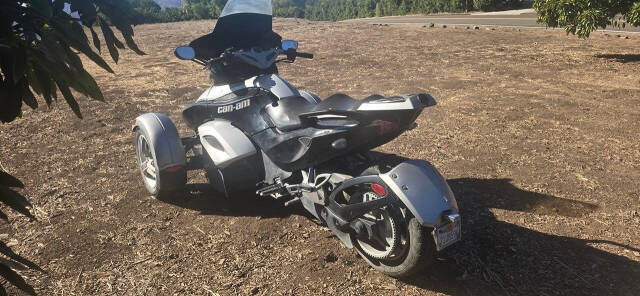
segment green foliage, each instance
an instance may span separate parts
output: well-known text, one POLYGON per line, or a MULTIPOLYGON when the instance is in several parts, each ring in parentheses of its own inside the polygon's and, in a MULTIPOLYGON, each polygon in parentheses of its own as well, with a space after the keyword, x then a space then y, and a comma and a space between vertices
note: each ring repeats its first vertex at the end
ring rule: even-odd
POLYGON ((167 8, 163 10, 152 0, 127 0, 137 14, 137 20, 141 23, 151 23, 174 22, 186 20, 211 19, 218 18, 227 0, 184 0, 181 8, 167 8))
POLYGON ((496 10, 499 9, 501 1, 499 0, 473 0, 473 8, 477 10, 488 11, 496 10))
POLYGON ((57 98, 55 91, 59 90, 76 115, 82 117, 77 102, 69 89, 73 89, 95 100, 104 101, 103 96, 93 77, 85 70, 81 61, 75 51, 81 52, 92 61, 107 71, 114 72, 111 68, 91 46, 84 27, 90 30, 94 48, 100 51, 100 42, 93 25, 99 25, 105 38, 105 43, 114 61, 118 61, 118 50, 125 47, 123 43, 117 39, 109 25, 112 25, 121 32, 127 46, 139 54, 143 54, 133 40, 133 36, 131 8, 125 2, 101 0, 58 0, 54 2, 46 0, 6 0, 0 3, 0 67, 2 71, 2 80, 0 86, 0 122, 9 122, 21 115, 22 102, 32 108, 39 106, 35 95, 42 96, 47 105, 57 98), (64 11, 65 4, 70 4, 70 10, 77 18, 64 11))
MULTIPOLYGON (((519 8, 530 4, 532 0, 272 0, 273 14, 277 17, 290 17, 305 18, 315 20, 339 20, 378 16, 413 14, 425 14, 443 12, 460 12, 470 9, 473 4, 476 9, 487 10, 492 10, 514 8, 519 8)), ((158 10, 157 5, 150 0, 128 0, 140 15, 139 20, 145 23, 217 18, 225 4, 227 0, 184 0, 181 9, 172 9, 158 10)))
POLYGON ((465 0, 319 0, 308 7, 305 13, 305 17, 313 20, 340 20, 365 17, 412 14, 424 14, 442 12, 459 12, 464 11, 465 0))
MULTIPOLYGON (((84 68, 83 62, 77 54, 82 53, 90 60, 107 71, 113 73, 112 69, 96 51, 100 52, 102 41, 106 46, 112 59, 117 62, 119 57, 118 50, 128 47, 139 54, 144 54, 137 46, 133 39, 134 11, 128 2, 116 0, 1 0, 0 4, 0 122, 10 122, 21 116, 23 103, 33 109, 39 106, 38 97, 48 105, 57 99, 58 90, 77 117, 82 117, 79 106, 73 94, 72 89, 95 100, 104 101, 102 93, 93 77, 84 68), (122 35, 124 43, 116 37, 111 27, 115 27, 122 35), (104 37, 104 42, 98 36, 95 30, 101 30, 104 37), (91 39, 87 35, 87 31, 91 33, 91 39)), ((28 294, 35 295, 35 291, 13 268, 19 265, 40 270, 38 266, 14 253, 8 246, 0 241, 0 253, 8 258, 0 257, 0 276, 28 294)), ((15 188, 24 188, 22 182, 0 169, 0 202, 31 219, 36 219, 29 210, 30 204, 15 188)), ((160 7, 154 6, 151 0, 134 0, 152 8, 138 13, 158 12, 160 7)), ((0 219, 8 221, 7 215, 0 210, 0 219)), ((4 287, 0 284, 0 294, 6 294, 4 287)))
POLYGON ((273 10, 273 14, 280 17, 291 17, 302 18, 304 17, 304 13, 306 2, 305 0, 272 0, 273 10))
POLYGON ((551 27, 564 27, 567 33, 576 34, 581 38, 585 38, 589 37, 590 33, 599 28, 604 28, 611 25, 613 26, 624 27, 628 25, 635 26, 640 26, 640 1, 626 0, 610 0, 606 1, 594 0, 534 0, 534 7, 538 15, 538 22, 551 27))
MULTIPOLYGON (((15 266, 23 266, 42 271, 36 264, 28 260, 13 252, 4 242, 0 242, 0 253, 9 258, 7 259, 0 257, 0 276, 31 296, 36 294, 33 288, 17 273, 11 268, 15 266)), ((29 209, 31 205, 25 198, 12 188, 24 188, 24 184, 20 180, 1 170, 0 171, 0 202, 35 221, 35 217, 31 213, 29 209)), ((4 212, 0 211, 0 218, 8 223, 8 217, 4 212)), ((0 293, 4 291, 4 287, 0 284, 0 293)))
POLYGON ((532 1, 530 0, 473 0, 473 7, 475 10, 488 11, 493 11, 513 9, 517 9, 527 7, 531 7, 532 1))
POLYGON ((162 11, 161 7, 157 3, 152 0, 129 0, 134 10, 138 15, 138 19, 140 23, 148 23, 157 22, 157 20, 162 11))

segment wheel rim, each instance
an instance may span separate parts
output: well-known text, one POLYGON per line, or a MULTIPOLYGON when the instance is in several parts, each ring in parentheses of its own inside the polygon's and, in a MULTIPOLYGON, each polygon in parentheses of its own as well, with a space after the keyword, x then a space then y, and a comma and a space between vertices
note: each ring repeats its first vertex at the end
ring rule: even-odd
MULTIPOLYGON (((398 255, 404 248, 402 248, 402 233, 399 228, 400 226, 396 218, 390 214, 388 210, 384 208, 367 213, 361 218, 375 223, 373 238, 371 241, 366 241, 359 238, 356 241, 363 252, 369 257, 377 259, 391 259, 398 255)), ((379 198, 372 192, 363 193, 363 201, 368 201, 379 198)))
POLYGON ((146 185, 151 188, 155 188, 157 181, 157 175, 158 173, 153 156, 151 152, 149 144, 146 138, 142 134, 138 138, 137 149, 137 153, 139 164, 139 168, 142 175, 143 180, 146 185))
POLYGON ((387 259, 393 254, 397 246, 396 240, 398 235, 392 218, 390 218, 387 212, 383 210, 375 218, 376 226, 373 235, 373 240, 369 241, 365 241, 360 239, 357 240, 362 250, 371 257, 378 259, 387 259))

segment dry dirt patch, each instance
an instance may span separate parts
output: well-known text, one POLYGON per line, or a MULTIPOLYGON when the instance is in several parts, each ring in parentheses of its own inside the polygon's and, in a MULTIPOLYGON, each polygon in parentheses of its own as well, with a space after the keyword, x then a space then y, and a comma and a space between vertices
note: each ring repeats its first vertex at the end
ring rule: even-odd
POLYGON ((150 111, 169 113, 184 134, 189 132, 179 116, 182 106, 191 103, 208 84, 207 75, 198 65, 173 58, 172 49, 208 32, 215 22, 207 21, 136 26, 136 40, 147 55, 139 56, 123 51, 114 76, 89 65, 105 94, 108 103, 81 102, 85 120, 77 120, 62 102, 50 110, 26 111, 23 118, 0 128, 2 166, 23 180, 39 220, 34 223, 16 215, 0 231, 8 234, 14 250, 39 264, 47 273, 23 272, 41 295, 216 295, 307 295, 330 294, 367 295, 496 294, 631 295, 638 292, 640 273, 640 129, 640 64, 637 57, 640 40, 595 34, 588 40, 578 40, 559 31, 438 29, 418 26, 378 26, 277 19, 273 28, 286 38, 300 40, 300 50, 315 53, 317 59, 281 66, 281 74, 300 88, 312 90, 323 97, 338 91, 360 97, 375 93, 386 95, 423 91, 431 93, 440 104, 422 112, 417 128, 379 149, 431 161, 441 170, 457 195, 464 220, 464 241, 442 254, 431 270, 402 282, 379 274, 297 208, 285 208, 266 199, 242 208, 210 194, 200 174, 193 174, 186 192, 163 202, 149 197, 143 189, 136 169, 129 121, 139 114, 150 111))

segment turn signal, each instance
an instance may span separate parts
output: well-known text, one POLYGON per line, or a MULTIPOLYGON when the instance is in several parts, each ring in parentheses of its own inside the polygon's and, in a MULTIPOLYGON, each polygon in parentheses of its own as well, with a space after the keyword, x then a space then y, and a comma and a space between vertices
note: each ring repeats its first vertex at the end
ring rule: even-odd
POLYGON ((380 196, 384 196, 386 195, 386 191, 384 187, 381 185, 376 183, 372 183, 370 186, 373 192, 380 196))

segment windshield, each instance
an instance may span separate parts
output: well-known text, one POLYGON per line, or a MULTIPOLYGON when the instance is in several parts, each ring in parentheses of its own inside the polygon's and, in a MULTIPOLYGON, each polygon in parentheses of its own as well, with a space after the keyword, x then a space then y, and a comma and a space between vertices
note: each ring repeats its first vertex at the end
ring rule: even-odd
POLYGON ((272 16, 272 0, 229 0, 223 9, 220 18, 233 14, 242 13, 249 13, 262 14, 272 16))
POLYGON ((281 40, 280 36, 272 31, 272 9, 271 0, 229 0, 223 9, 221 15, 216 24, 212 33, 201 37, 191 42, 189 45, 194 48, 197 58, 205 60, 217 57, 228 48, 243 49, 248 49, 256 47, 268 47, 277 46, 281 40))

